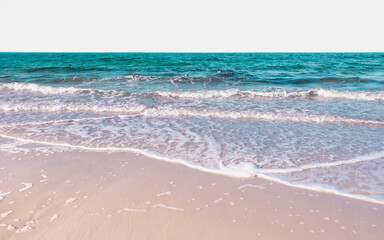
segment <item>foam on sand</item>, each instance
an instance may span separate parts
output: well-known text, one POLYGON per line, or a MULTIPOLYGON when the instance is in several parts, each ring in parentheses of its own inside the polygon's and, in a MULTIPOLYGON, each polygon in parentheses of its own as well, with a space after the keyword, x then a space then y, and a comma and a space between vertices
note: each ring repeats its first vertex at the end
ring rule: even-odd
POLYGON ((8 225, 7 228, 8 232, 9 231, 16 229, 16 227, 12 225, 8 225))
POLYGON ((384 101, 384 91, 375 92, 357 91, 342 91, 326 89, 322 88, 313 89, 302 91, 290 91, 290 92, 282 90, 268 91, 245 91, 237 89, 219 90, 211 90, 189 91, 181 91, 177 92, 173 91, 162 91, 156 92, 154 93, 164 98, 177 99, 199 99, 222 98, 236 97, 245 98, 272 99, 300 98, 307 97, 320 97, 330 99, 345 99, 354 100, 377 101, 384 101))
POLYGON ((27 222, 24 227, 20 228, 17 231, 16 229, 16 233, 20 233, 32 230, 33 229, 32 227, 35 223, 35 221, 33 220, 31 220, 27 222))
POLYGON ((157 198, 158 197, 166 195, 170 195, 173 194, 169 191, 165 192, 164 192, 157 194, 157 198))
POLYGON ((167 209, 171 210, 180 211, 184 211, 184 210, 183 208, 179 208, 171 206, 169 206, 166 204, 159 203, 161 204, 157 204, 152 206, 153 208, 157 208, 158 207, 167 209))
POLYGON ((72 203, 78 199, 76 198, 70 198, 68 199, 67 199, 65 204, 63 205, 65 206, 71 203, 72 203))
POLYGON ((125 208, 122 210, 129 212, 146 212, 147 210, 146 209, 142 209, 130 208, 125 208))
POLYGON ((21 191, 19 192, 27 190, 33 187, 33 184, 31 183, 23 183, 21 184, 25 185, 25 187, 18 190, 21 191))
MULTIPOLYGON (((58 143, 39 141, 5 135, 0 133, 0 137, 8 138, 25 142, 34 143, 57 146, 74 148, 76 149, 105 152, 129 152, 138 153, 151 158, 184 165, 190 168, 210 173, 234 177, 245 178, 255 177, 256 176, 270 181, 297 188, 333 194, 346 197, 384 205, 384 201, 377 200, 365 195, 345 193, 335 189, 326 188, 318 185, 307 185, 288 182, 272 175, 268 175, 268 169, 263 169, 255 168, 255 165, 251 163, 244 163, 236 165, 230 165, 224 166, 221 161, 220 164, 219 169, 208 168, 193 164, 181 159, 166 157, 146 151, 138 149, 130 148, 106 147, 107 148, 99 147, 89 147, 69 144, 67 143, 58 143)), ((356 161, 370 161, 378 157, 370 158, 372 157, 363 158, 365 157, 354 160, 350 160, 352 164, 356 161)), ((157 205, 157 207, 168 207, 165 205, 157 205)), ((341 161, 345 164, 348 164, 348 161, 341 161)), ((72 200, 68 199, 67 200, 69 204, 72 200)), ((377 153, 381 156, 382 152, 377 153)))
POLYGON ((56 214, 54 215, 53 215, 49 221, 49 223, 50 223, 58 219, 60 217, 58 216, 60 215, 56 214))
POLYGON ((0 227, 6 227, 8 231, 14 230, 16 227, 12 225, 2 223, 1 222, 0 227))
POLYGON ((4 198, 5 199, 6 196, 12 193, 13 192, 4 192, 6 193, 0 192, 0 204, 4 198))
POLYGON ((247 187, 253 188, 257 188, 257 189, 261 190, 265 189, 265 187, 261 185, 246 184, 244 185, 243 185, 237 188, 240 190, 243 189, 247 187))
POLYGON ((224 198, 222 197, 220 197, 213 202, 216 203, 216 204, 224 200, 224 198))
POLYGON ((5 212, 1 214, 0 215, 1 217, 5 217, 12 213, 13 211, 14 210, 10 210, 5 212))
POLYGON ((284 90, 264 91, 244 90, 236 89, 236 88, 224 90, 208 90, 186 91, 160 91, 144 93, 131 93, 124 90, 106 90, 87 88, 63 87, 54 87, 31 83, 15 82, 10 83, 0 83, 0 91, 24 92, 37 93, 45 95, 87 94, 116 95, 123 95, 134 94, 139 96, 143 95, 147 96, 151 96, 151 95, 174 100, 183 99, 200 99, 223 98, 234 98, 279 99, 311 97, 319 97, 329 99, 345 99, 352 100, 375 101, 384 101, 384 91, 368 92, 370 91, 344 91, 320 88, 298 91, 288 91, 284 90))

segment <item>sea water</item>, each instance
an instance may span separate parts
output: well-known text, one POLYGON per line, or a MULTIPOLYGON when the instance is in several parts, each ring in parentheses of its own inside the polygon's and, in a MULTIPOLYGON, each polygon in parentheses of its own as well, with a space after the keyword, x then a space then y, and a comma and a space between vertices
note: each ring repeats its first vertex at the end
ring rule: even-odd
POLYGON ((0 136, 43 143, 106 151, 136 151, 165 160, 179 162, 198 169, 227 175, 247 177, 259 176, 293 186, 323 191, 376 202, 384 203, 384 53, 0 53, 0 136))

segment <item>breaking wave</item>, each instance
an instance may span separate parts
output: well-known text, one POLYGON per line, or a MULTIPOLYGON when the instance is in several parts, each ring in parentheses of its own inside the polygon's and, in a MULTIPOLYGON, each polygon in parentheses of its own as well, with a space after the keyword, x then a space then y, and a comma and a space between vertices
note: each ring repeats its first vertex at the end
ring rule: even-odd
POLYGON ((110 94, 117 95, 126 94, 127 92, 123 90, 103 90, 86 88, 64 87, 55 87, 29 83, 14 82, 12 83, 0 83, 0 91, 15 92, 22 92, 39 93, 45 95, 56 95, 79 94, 110 94))
POLYGON ((320 115, 293 113, 264 112, 252 111, 239 111, 215 109, 175 107, 169 105, 154 107, 150 107, 139 104, 129 104, 116 106, 114 105, 103 105, 80 103, 81 104, 52 102, 48 103, 14 103, 0 102, 0 111, 5 112, 81 112, 104 113, 108 113, 126 115, 135 115, 155 118, 160 117, 180 118, 185 117, 216 118, 222 119, 237 120, 262 121, 270 121, 303 122, 319 124, 336 123, 340 123, 356 125, 365 125, 379 127, 384 127, 384 122, 352 118, 330 115, 320 115))
POLYGON ((349 91, 344 91, 330 90, 321 88, 319 89, 314 89, 303 91, 293 91, 291 92, 278 90, 274 91, 242 91, 237 89, 221 90, 195 91, 174 92, 170 91, 156 92, 159 96, 168 98, 181 99, 199 99, 220 98, 237 97, 248 98, 271 99, 315 97, 318 97, 330 99, 342 99, 355 100, 378 101, 384 101, 384 91, 374 92, 369 92, 361 91, 357 92, 349 91))
POLYGON ((54 102, 50 103, 32 103, 34 102, 26 103, 10 103, 4 102, 0 104, 0 111, 5 112, 81 112, 104 113, 131 114, 130 113, 136 114, 144 111, 146 107, 144 105, 136 104, 129 104, 129 106, 118 106, 100 105, 81 103, 83 104, 67 103, 58 103, 54 102))
POLYGON ((384 91, 342 91, 326 89, 322 88, 299 91, 285 91, 283 90, 267 91, 239 90, 240 89, 217 90, 182 91, 161 91, 142 93, 134 93, 123 90, 103 90, 88 88, 62 87, 53 87, 30 83, 12 82, 14 83, 0 83, 0 91, 25 92, 40 93, 46 95, 79 94, 94 94, 117 95, 123 95, 134 94, 138 96, 157 97, 171 99, 199 99, 222 98, 275 99, 304 98, 344 99, 351 100, 374 101, 384 101, 384 91))

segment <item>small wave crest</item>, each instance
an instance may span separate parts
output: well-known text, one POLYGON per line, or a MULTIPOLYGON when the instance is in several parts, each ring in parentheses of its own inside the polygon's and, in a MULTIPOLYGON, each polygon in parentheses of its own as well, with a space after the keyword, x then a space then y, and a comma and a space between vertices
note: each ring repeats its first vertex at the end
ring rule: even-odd
POLYGON ((379 127, 384 127, 384 122, 370 120, 350 118, 332 115, 319 115, 295 113, 262 112, 254 111, 236 111, 216 109, 195 108, 175 107, 170 105, 155 107, 149 107, 141 104, 113 105, 102 105, 66 103, 59 103, 55 102, 47 103, 14 103, 0 102, 0 111, 5 112, 82 112, 103 113, 107 113, 127 115, 136 115, 154 118, 164 117, 177 118, 189 117, 210 118, 214 118, 234 120, 261 121, 268 121, 272 122, 276 121, 291 122, 302 122, 319 124, 338 123, 357 125, 363 125, 379 127))
POLYGON ((295 114, 268 112, 246 111, 236 111, 222 110, 208 109, 186 108, 174 108, 165 106, 167 107, 148 108, 140 114, 150 117, 193 117, 216 118, 235 120, 243 120, 266 121, 270 121, 303 122, 320 124, 333 123, 340 123, 358 125, 370 125, 380 127, 384 127, 384 122, 360 119, 348 118, 339 116, 327 115, 295 114))
POLYGON ((384 91, 373 92, 357 91, 358 92, 350 91, 342 91, 323 89, 319 89, 315 90, 314 94, 321 97, 328 98, 333 98, 338 99, 336 98, 343 99, 356 100, 377 101, 384 101, 384 91))
POLYGON ((117 106, 99 105, 83 104, 67 103, 69 104, 63 103, 15 103, 0 103, 0 111, 5 112, 80 112, 103 113, 131 114, 136 114, 140 113, 144 111, 146 107, 144 105, 136 104, 131 104, 128 106, 117 106))
POLYGON ((232 97, 237 95, 241 92, 237 89, 230 89, 228 90, 218 90, 198 91, 188 91, 180 92, 182 91, 177 92, 173 91, 160 91, 153 93, 156 95, 161 96, 159 97, 178 99, 199 99, 220 98, 225 98, 232 97))
POLYGON ((300 91, 288 91, 284 90, 266 91, 242 90, 237 89, 217 90, 180 91, 161 91, 141 93, 135 93, 129 92, 123 89, 117 90, 105 90, 89 88, 61 87, 54 87, 31 83, 14 82, 12 83, 0 83, 0 91, 26 92, 39 93, 46 95, 82 94, 88 94, 119 95, 124 95, 135 94, 136 97, 155 97, 178 100, 187 99, 201 99, 224 98, 236 98, 259 99, 279 99, 302 98, 313 98, 336 99, 358 100, 367 101, 384 101, 384 91, 377 91, 373 92, 365 91, 340 91, 320 88, 300 91))
POLYGON ((361 92, 346 91, 330 90, 321 88, 319 89, 314 89, 303 91, 293 91, 291 92, 282 90, 270 91, 242 91, 237 89, 221 90, 192 91, 179 92, 169 91, 157 92, 155 93, 161 97, 179 99, 200 99, 221 98, 238 97, 247 98, 270 99, 302 98, 306 97, 309 98, 314 97, 318 97, 330 99, 343 99, 354 100, 377 101, 384 101, 384 91, 375 92, 371 92, 359 91, 361 92))
POLYGON ((145 82, 153 80, 154 78, 150 76, 146 76, 138 75, 134 74, 136 75, 127 75, 114 77, 110 77, 97 79, 98 78, 85 77, 75 76, 70 78, 58 79, 52 80, 53 83, 61 83, 65 82, 74 83, 93 82, 112 81, 117 81, 134 82, 143 81, 145 82))
POLYGON ((0 86, 0 91, 14 91, 19 92, 17 91, 28 92, 32 92, 44 94, 75 94, 85 90, 72 87, 54 87, 35 84, 29 83, 14 82, 12 83, 1 83, 0 86))
POLYGON ((103 90, 88 88, 63 87, 55 87, 42 85, 38 84, 30 83, 12 82, 14 83, 0 83, 0 91, 15 92, 24 92, 37 93, 45 95, 56 95, 79 94, 94 94, 115 95, 125 95, 130 93, 123 90, 103 90))

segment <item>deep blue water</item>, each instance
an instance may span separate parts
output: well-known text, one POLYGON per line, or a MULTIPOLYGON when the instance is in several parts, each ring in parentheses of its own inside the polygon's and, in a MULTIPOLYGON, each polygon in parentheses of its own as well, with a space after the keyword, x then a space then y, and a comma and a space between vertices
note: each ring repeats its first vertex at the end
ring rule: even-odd
POLYGON ((0 53, 0 135, 53 143, 60 143, 97 148, 135 149, 142 152, 199 166, 208 170, 221 171, 230 175, 266 175, 293 185, 314 188, 384 202, 384 53, 0 53))
POLYGON ((384 53, 0 53, 0 77, 2 82, 11 82, 18 81, 59 86, 75 85, 81 87, 88 87, 116 89, 123 88, 128 91, 167 90, 174 90, 227 89, 234 86, 242 90, 254 90, 261 87, 287 87, 308 89, 313 88, 322 88, 354 90, 371 90, 384 89, 384 53), (151 85, 143 83, 124 88, 123 83, 115 84, 122 77, 130 75, 139 77, 147 77, 151 79, 151 85), (102 84, 95 80, 110 79, 102 84), (171 83, 173 78, 179 80, 176 85, 171 83))

